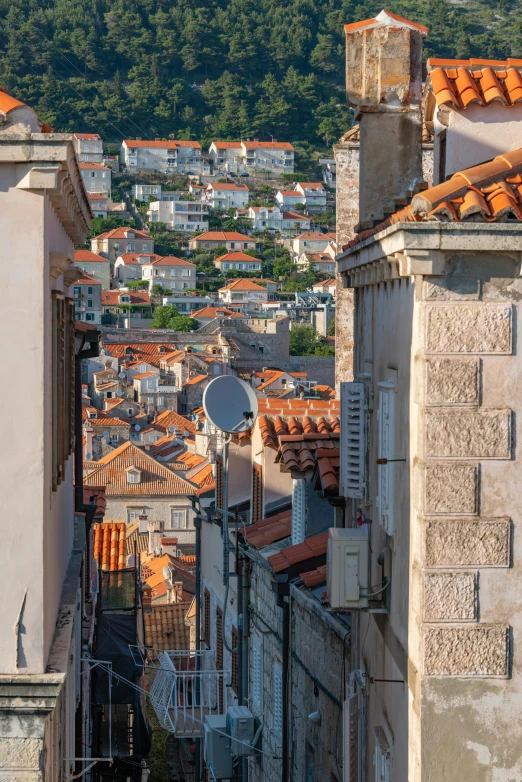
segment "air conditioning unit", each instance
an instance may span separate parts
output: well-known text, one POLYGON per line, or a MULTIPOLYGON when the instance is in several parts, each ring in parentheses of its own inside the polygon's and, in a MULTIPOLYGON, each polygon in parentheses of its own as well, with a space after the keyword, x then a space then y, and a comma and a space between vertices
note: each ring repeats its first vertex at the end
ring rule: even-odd
POLYGON ((231 751, 234 756, 246 756, 255 754, 255 750, 252 745, 255 733, 254 716, 246 706, 230 706, 227 712, 227 732, 231 738, 231 751))
POLYGON ((369 580, 369 540, 366 528, 330 528, 327 550, 327 595, 332 610, 363 609, 368 608, 369 580))
POLYGON ((229 736, 227 734, 227 719, 226 715, 206 715, 204 722, 204 761, 206 765, 212 771, 208 778, 221 779, 230 779, 233 775, 233 758, 231 749, 229 736))

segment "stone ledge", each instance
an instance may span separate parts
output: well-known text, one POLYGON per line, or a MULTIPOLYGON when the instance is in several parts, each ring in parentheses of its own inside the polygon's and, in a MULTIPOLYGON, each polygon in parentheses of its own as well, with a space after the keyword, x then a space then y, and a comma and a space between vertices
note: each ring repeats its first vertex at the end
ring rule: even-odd
POLYGON ((508 656, 509 644, 509 627, 504 625, 450 626, 424 625, 424 672, 426 676, 485 677, 506 678, 509 674, 508 656))

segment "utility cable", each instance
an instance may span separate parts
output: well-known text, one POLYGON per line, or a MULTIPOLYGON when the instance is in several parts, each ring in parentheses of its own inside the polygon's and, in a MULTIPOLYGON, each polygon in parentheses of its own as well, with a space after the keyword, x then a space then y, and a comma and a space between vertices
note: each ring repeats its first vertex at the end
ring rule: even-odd
MULTIPOLYGON (((42 32, 35 27, 32 29, 48 44, 54 47, 59 54, 78 72, 82 79, 92 86, 92 89, 97 90, 94 82, 93 82, 84 74, 80 70, 56 45, 54 42, 44 36, 42 32)), ((144 132, 128 115, 124 115, 124 118, 140 132, 147 140, 152 140, 144 132)), ((86 63, 83 64, 87 67, 86 63)))

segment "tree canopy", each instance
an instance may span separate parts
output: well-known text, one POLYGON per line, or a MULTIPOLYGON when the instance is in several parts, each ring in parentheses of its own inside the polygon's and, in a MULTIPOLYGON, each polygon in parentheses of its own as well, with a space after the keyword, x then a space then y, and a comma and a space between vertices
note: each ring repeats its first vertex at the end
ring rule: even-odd
MULTIPOLYGON (((201 0, 0 0, 0 84, 36 109, 42 120, 62 131, 99 132, 108 143, 119 144, 123 138, 198 138, 205 144, 214 139, 257 137, 312 143, 315 148, 331 145, 351 124, 344 93, 344 24, 373 16, 382 9, 381 2, 363 0, 201 0)), ((430 27, 425 47, 425 56, 506 58, 522 56, 522 5, 510 0, 468 0, 463 4, 444 0, 391 0, 386 8, 430 27)))
POLYGON ((158 329, 171 329, 180 332, 189 332, 199 328, 199 322, 193 318, 186 316, 180 314, 177 308, 173 304, 155 307, 151 324, 151 328, 158 329))

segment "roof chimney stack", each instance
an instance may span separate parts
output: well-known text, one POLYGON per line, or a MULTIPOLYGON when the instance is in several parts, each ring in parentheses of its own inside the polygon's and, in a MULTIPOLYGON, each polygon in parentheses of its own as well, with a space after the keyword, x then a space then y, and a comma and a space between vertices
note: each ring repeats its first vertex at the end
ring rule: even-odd
POLYGON ((421 101, 422 97, 422 45, 428 31, 425 27, 383 10, 377 17, 345 26, 347 50, 346 65, 347 101, 356 108, 360 128, 359 231, 373 226, 375 221, 383 220, 385 213, 396 211, 395 200, 404 197, 422 177, 421 141, 422 135, 421 101))

